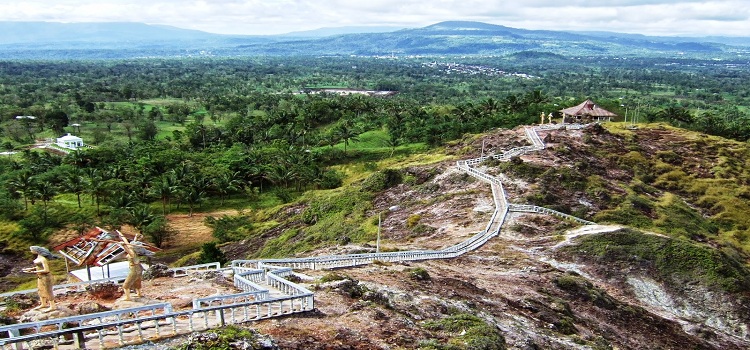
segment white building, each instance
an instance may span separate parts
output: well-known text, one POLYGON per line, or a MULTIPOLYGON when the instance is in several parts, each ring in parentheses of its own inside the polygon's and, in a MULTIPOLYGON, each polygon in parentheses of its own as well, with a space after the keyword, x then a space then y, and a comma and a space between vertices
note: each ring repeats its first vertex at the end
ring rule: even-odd
POLYGON ((70 149, 75 150, 84 146, 82 138, 72 135, 69 133, 66 135, 56 139, 56 144, 61 147, 70 149))

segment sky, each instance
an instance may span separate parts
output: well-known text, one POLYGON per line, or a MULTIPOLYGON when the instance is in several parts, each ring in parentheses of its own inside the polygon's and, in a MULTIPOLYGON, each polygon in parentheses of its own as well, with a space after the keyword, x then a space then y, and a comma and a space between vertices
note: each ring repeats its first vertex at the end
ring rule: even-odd
POLYGON ((166 25, 224 34, 264 35, 316 29, 325 27, 370 26, 421 27, 447 20, 478 21, 517 28, 574 31, 609 31, 650 35, 685 36, 750 36, 750 1, 742 0, 452 0, 194 0, 0 0, 0 21, 99 22, 137 22, 166 25))

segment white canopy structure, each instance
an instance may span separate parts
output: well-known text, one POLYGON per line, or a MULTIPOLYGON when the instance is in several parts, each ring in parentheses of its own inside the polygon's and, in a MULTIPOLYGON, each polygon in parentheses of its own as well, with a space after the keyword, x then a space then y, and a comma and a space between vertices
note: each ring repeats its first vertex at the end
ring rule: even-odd
POLYGON ((66 135, 56 139, 56 144, 61 147, 75 150, 84 146, 84 142, 83 142, 82 138, 72 135, 69 133, 66 135))

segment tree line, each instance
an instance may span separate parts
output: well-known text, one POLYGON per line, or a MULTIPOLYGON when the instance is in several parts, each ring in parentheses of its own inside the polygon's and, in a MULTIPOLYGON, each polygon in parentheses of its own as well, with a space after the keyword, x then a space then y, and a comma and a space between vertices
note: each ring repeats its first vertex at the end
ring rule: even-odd
POLYGON ((390 151, 379 156, 392 155, 401 145, 422 144, 434 148, 464 135, 537 122, 540 113, 552 113, 591 97, 606 109, 644 121, 667 121, 675 125, 742 140, 750 138, 747 108, 750 79, 747 70, 720 63, 650 59, 623 61, 594 59, 566 60, 530 57, 523 60, 489 58, 474 62, 528 74, 532 77, 459 75, 429 69, 414 60, 390 61, 359 58, 319 59, 280 58, 50 62, 0 62, 0 125, 4 149, 22 151, 18 157, 0 157, 0 204, 5 219, 19 223, 19 233, 38 240, 55 228, 94 221, 113 227, 129 223, 159 244, 167 241, 171 232, 164 217, 175 209, 191 213, 209 202, 220 207, 229 199, 257 200, 262 194, 273 193, 280 201, 289 200, 294 193, 317 188, 334 188, 341 184, 343 176, 331 167, 367 155, 350 149, 366 135, 377 135, 380 147, 390 151), (65 132, 81 132, 95 148, 75 151, 63 157, 27 149, 36 138, 57 136, 65 132), (381 98, 361 95, 305 94, 296 93, 304 86, 333 86, 368 89, 391 89, 400 92, 395 97, 381 98))

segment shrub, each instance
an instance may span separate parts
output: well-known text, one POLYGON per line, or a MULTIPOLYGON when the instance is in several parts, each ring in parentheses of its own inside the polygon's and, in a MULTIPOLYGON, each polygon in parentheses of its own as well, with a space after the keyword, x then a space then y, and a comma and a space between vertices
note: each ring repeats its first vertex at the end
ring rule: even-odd
POLYGON ((293 196, 291 192, 283 188, 275 188, 273 192, 276 197, 283 203, 289 203, 293 198, 293 196))
POLYGON ((343 174, 335 170, 327 170, 322 176, 320 183, 320 188, 325 189, 331 189, 339 187, 342 185, 344 176, 343 174))
POLYGON ((221 264, 225 264, 228 260, 224 252, 220 250, 214 242, 209 242, 201 245, 201 251, 200 255, 198 259, 198 264, 217 262, 221 264))
POLYGON ((671 194, 666 194, 660 202, 657 211, 660 217, 653 224, 666 232, 676 236, 684 236, 694 239, 706 236, 711 236, 715 235, 719 232, 719 228, 711 219, 703 217, 701 213, 687 205, 683 200, 678 197, 671 194))
POLYGON ((13 221, 21 218, 24 210, 22 203, 17 200, 13 198, 5 191, 0 190, 0 218, 13 221))
POLYGON ((220 242, 226 242, 240 240, 246 237, 249 233, 253 226, 252 222, 249 217, 241 215, 233 216, 224 215, 218 219, 210 216, 205 218, 204 223, 208 226, 213 229, 212 236, 220 242))
POLYGON ((424 323, 425 328, 434 331, 444 331, 456 336, 449 340, 447 345, 452 345, 441 348, 443 349, 465 349, 488 350, 502 350, 506 349, 505 339, 496 327, 487 323, 482 319, 474 315, 463 313, 452 315, 437 321, 429 321, 424 323))
POLYGON ((411 279, 421 281, 426 281, 431 279, 431 278, 428 272, 423 268, 419 267, 420 268, 416 268, 408 270, 407 270, 411 279))
POLYGON ((412 232, 413 232, 417 234, 426 234, 434 232, 438 229, 435 228, 421 223, 419 224, 418 224, 412 228, 412 232))
POLYGON ((168 225, 166 219, 162 216, 158 216, 153 222, 142 228, 142 231, 157 247, 161 248, 163 245, 174 237, 176 233, 176 231, 168 225))
POLYGON ((333 272, 331 272, 326 274, 320 278, 320 282, 323 283, 347 279, 347 277, 333 272))
POLYGON ((660 151, 656 152, 656 156, 661 160, 667 163, 675 165, 679 165, 682 161, 682 157, 673 151, 669 150, 665 151, 660 151))
POLYGON ((241 344, 243 348, 257 349, 268 348, 277 348, 277 346, 272 338, 262 335, 251 329, 240 328, 236 326, 230 325, 219 329, 201 333, 194 333, 189 336, 186 343, 175 349, 181 350, 235 349, 241 344))
MULTIPOLYGON (((35 305, 36 300, 25 294, 16 294, 0 299, 5 305, 5 312, 12 313, 16 313, 20 311, 29 309, 35 305)), ((14 322, 12 323, 16 323, 15 318, 13 318, 14 322)))
POLYGON ((379 192, 397 185, 402 182, 403 178, 401 172, 397 170, 393 169, 384 169, 384 170, 376 172, 366 179, 362 185, 362 189, 369 192, 379 192))
POLYGON ((668 172, 664 173, 657 177, 654 182, 654 186, 655 186, 669 190, 680 190, 688 181, 688 175, 684 171, 675 169, 668 172))
POLYGON ((648 173, 649 164, 648 160, 640 153, 636 151, 630 151, 624 155, 620 156, 617 161, 620 166, 625 169, 632 169, 634 173, 648 173))
POLYGON ((34 241, 38 241, 48 236, 49 233, 53 230, 63 226, 68 213, 60 208, 56 207, 52 207, 45 209, 38 205, 33 207, 30 214, 18 222, 21 227, 20 233, 23 237, 34 241))
POLYGON ((409 216, 406 221, 406 227, 408 228, 412 228, 416 226, 420 221, 422 217, 418 214, 413 214, 409 216))
MULTIPOLYGON (((616 301, 604 291, 594 286, 591 282, 576 274, 568 273, 559 277, 554 280, 555 285, 561 289, 566 291, 578 299, 590 302, 599 307, 608 309, 612 309, 615 307, 616 301)), ((560 330, 565 334, 571 334, 562 329, 560 330)), ((564 323, 560 326, 566 326, 564 323)))

